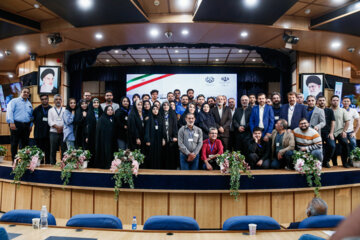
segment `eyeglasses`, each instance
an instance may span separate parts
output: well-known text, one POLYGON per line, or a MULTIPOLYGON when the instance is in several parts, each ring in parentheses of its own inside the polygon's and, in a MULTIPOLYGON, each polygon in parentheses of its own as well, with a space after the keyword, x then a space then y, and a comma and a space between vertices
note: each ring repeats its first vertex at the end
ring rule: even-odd
POLYGON ((213 134, 217 135, 217 133, 210 133, 208 134, 213 134))

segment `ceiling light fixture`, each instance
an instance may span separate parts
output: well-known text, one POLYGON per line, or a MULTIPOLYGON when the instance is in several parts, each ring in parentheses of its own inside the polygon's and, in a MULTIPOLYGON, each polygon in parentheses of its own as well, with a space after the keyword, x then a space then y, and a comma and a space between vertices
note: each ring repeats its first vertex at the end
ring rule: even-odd
POLYGON ((257 59, 252 59, 253 62, 257 61, 255 60, 257 59))
POLYGON ((307 9, 303 12, 307 15, 309 15, 311 13, 311 9, 307 8, 309 9, 307 9))
POLYGON ((93 4, 93 0, 78 0, 77 3, 80 9, 84 10, 88 10, 88 9, 92 8, 93 4))
POLYGON ((176 50, 173 52, 178 53, 179 53, 179 50, 176 50))
POLYGON ((181 34, 182 32, 182 35, 188 35, 189 33, 190 32, 186 29, 182 30, 181 34))
POLYGON ((245 6, 249 8, 253 8, 257 6, 259 2, 258 0, 245 0, 243 1, 245 6))
POLYGON ((182 59, 178 59, 179 62, 182 62, 182 59))
POLYGON ((244 51, 241 49, 237 51, 240 53, 242 53, 244 51))
POLYGON ((186 8, 189 7, 191 2, 189 1, 191 0, 178 0, 177 3, 178 6, 182 8, 186 8))
POLYGON ((150 36, 155 37, 157 37, 159 34, 159 30, 155 29, 151 29, 149 33, 150 33, 150 36))
POLYGON ((110 62, 110 60, 108 59, 106 59, 106 62, 110 62))
POLYGON ((331 41, 330 47, 333 49, 337 49, 341 47, 342 43, 340 41, 336 40, 332 42, 331 41))
POLYGON ((103 37, 104 36, 100 33, 96 33, 95 36, 96 39, 101 40, 103 37))
POLYGON ((114 53, 118 54, 120 52, 117 50, 115 50, 114 53))
POLYGON ((9 74, 9 76, 8 74, 9 78, 13 78, 13 74, 9 74))
POLYGON ((143 59, 142 58, 142 62, 145 62, 147 60, 143 59))
POLYGON ((25 44, 21 43, 18 43, 15 47, 15 48, 18 53, 22 53, 26 52, 27 48, 25 44))
POLYGON ((216 62, 220 61, 218 60, 220 59, 215 59, 216 62))
POLYGON ((242 31, 240 35, 242 35, 240 36, 244 38, 248 36, 248 32, 244 31, 242 31))
POLYGON ((0 58, 2 58, 4 56, 3 53, 0 52, 0 58))
POLYGON ((40 8, 40 5, 37 3, 36 3, 32 6, 35 6, 33 7, 37 9, 40 8))

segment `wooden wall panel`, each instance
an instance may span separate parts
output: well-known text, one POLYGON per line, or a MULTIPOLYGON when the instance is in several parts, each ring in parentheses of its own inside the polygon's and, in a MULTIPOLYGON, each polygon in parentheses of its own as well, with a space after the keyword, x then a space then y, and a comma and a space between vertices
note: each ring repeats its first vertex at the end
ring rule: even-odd
POLYGON ((294 212, 292 211, 288 211, 288 209, 292 209, 294 206, 294 194, 291 192, 286 192, 282 193, 280 192, 278 193, 272 193, 271 205, 272 213, 272 217, 277 221, 280 223, 289 223, 294 221, 294 212), (283 209, 287 207, 287 210, 283 209))
POLYGON ((32 191, 32 186, 22 185, 20 185, 20 186, 16 188, 16 196, 15 209, 31 209, 32 191))
POLYGON ((195 208, 195 198, 194 194, 188 193, 170 193, 169 202, 169 215, 182 216, 186 216, 194 218, 195 208))
POLYGON ((321 56, 320 59, 320 71, 321 73, 330 74, 334 74, 334 59, 330 57, 326 56, 321 56))
POLYGON ((144 200, 143 219, 144 223, 149 217, 156 215, 168 215, 168 193, 144 193, 144 200))
POLYGON ((315 56, 316 55, 307 53, 299 52, 298 57, 298 63, 299 73, 314 73, 315 71, 315 56))
POLYGON ((351 212, 351 188, 344 188, 342 189, 335 189, 335 214, 338 215, 348 216, 351 212))
POLYGON ((327 190, 321 190, 320 193, 320 197, 327 203, 328 207, 328 214, 330 215, 334 215, 335 209, 335 202, 334 193, 335 195, 334 189, 331 189, 327 190))
POLYGON ((0 182, 0 211, 1 209, 2 195, 2 191, 3 187, 2 189, 3 185, 3 182, 0 182))
POLYGON ((247 198, 246 194, 240 194, 237 200, 236 200, 228 193, 224 193, 222 194, 221 195, 221 221, 222 225, 228 218, 235 216, 239 216, 246 215, 246 207, 247 203, 246 202, 247 198))
POLYGON ((337 76, 342 76, 343 74, 343 61, 338 59, 334 59, 334 67, 333 74, 337 76))
POLYGON ((301 221, 305 218, 307 217, 306 212, 307 207, 309 202, 311 201, 314 196, 314 192, 312 191, 307 191, 305 192, 297 192, 293 193, 295 194, 294 200, 295 198, 294 207, 294 211, 295 221, 301 221))
POLYGON ((353 211, 358 207, 360 207, 360 187, 353 187, 352 190, 352 211, 353 211))
POLYGON ((211 228, 220 229, 222 225, 220 212, 221 212, 220 206, 221 198, 221 194, 214 193, 212 194, 202 194, 198 193, 200 194, 196 194, 196 206, 195 217, 201 229, 202 228, 211 228))
POLYGON ((93 214, 94 212, 94 191, 82 190, 77 190, 73 189, 72 192, 72 201, 71 216, 73 216, 79 214, 93 214))
POLYGON ((143 208, 142 209, 143 203, 142 198, 143 194, 142 193, 132 192, 120 192, 118 202, 118 216, 121 220, 123 224, 131 224, 132 222, 133 216, 136 216, 138 225, 139 224, 143 226, 144 222, 142 218, 142 214, 143 208))
POLYGON ((270 193, 249 193, 247 196, 247 215, 260 215, 271 216, 271 208, 270 193))
POLYGON ((95 191, 94 197, 95 195, 94 206, 94 213, 97 214, 106 214, 117 215, 117 202, 114 198, 114 192, 110 191, 95 191))
POLYGON ((5 212, 16 209, 15 208, 15 199, 16 185, 14 184, 3 182, 2 191, 1 210, 1 211, 5 212))
POLYGON ((37 210, 41 210, 41 209, 43 205, 47 206, 48 211, 49 210, 51 209, 50 204, 50 200, 51 189, 46 187, 41 187, 33 186, 32 193, 32 208, 30 209, 37 210))
POLYGON ((69 219, 71 216, 71 190, 65 189, 51 189, 51 201, 50 205, 51 205, 50 211, 55 217, 56 218, 62 218, 69 219))
POLYGON ((343 66, 342 72, 342 76, 346 78, 351 78, 351 63, 349 62, 343 61, 343 63, 342 68, 343 66))

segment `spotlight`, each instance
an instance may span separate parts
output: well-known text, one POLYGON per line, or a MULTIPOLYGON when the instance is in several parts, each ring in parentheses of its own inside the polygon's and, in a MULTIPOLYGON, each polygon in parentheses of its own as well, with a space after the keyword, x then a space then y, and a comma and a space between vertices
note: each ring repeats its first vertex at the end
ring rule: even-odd
POLYGON ((95 36, 96 39, 101 40, 103 37, 104 36, 100 33, 96 33, 95 36))
POLYGON ((91 0, 78 0, 77 3, 80 9, 81 8, 83 10, 87 10, 91 8, 93 5, 93 1, 91 0))
POLYGON ((26 45, 22 43, 18 43, 15 47, 16 51, 20 53, 24 53, 27 49, 26 45))
POLYGON ((51 34, 47 36, 49 46, 50 45, 55 46, 60 43, 63 42, 63 38, 61 37, 60 33, 54 33, 52 34, 51 34))
POLYGON ((5 50, 4 53, 6 56, 10 56, 12 53, 12 51, 10 50, 5 50))
POLYGON ((243 32, 242 31, 240 35, 242 36, 240 37, 246 38, 248 36, 248 32, 244 31, 243 32))
POLYGON ((286 43, 293 44, 297 44, 299 40, 299 37, 293 36, 286 33, 284 33, 283 38, 284 42, 286 43))
POLYGON ((29 56, 30 54, 30 59, 31 61, 35 61, 37 57, 37 54, 35 53, 31 53, 30 51, 29 56))
POLYGON ((256 7, 258 4, 258 0, 244 0, 244 3, 246 7, 251 8, 256 7))
POLYGON ((165 32, 165 34, 166 38, 170 39, 172 37, 173 33, 169 31, 165 32))
POLYGON ((355 48, 353 47, 349 47, 347 50, 351 53, 355 52, 355 48))

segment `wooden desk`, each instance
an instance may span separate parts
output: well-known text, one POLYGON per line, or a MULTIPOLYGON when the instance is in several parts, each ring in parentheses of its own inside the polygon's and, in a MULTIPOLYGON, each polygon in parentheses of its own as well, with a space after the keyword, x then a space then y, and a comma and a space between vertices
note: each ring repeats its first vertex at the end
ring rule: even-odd
POLYGON ((245 239, 254 240, 281 240, 289 239, 293 240, 297 239, 304 234, 312 234, 324 238, 328 238, 328 236, 320 230, 304 231, 269 231, 257 232, 256 236, 245 235, 241 232, 204 231, 202 232, 176 232, 172 235, 167 235, 167 232, 139 231, 113 230, 91 230, 85 229, 81 232, 77 232, 76 229, 53 227, 43 230, 36 230, 32 229, 32 226, 26 225, 18 225, 11 227, 7 224, 0 224, 2 226, 10 233, 17 233, 22 234, 13 240, 40 240, 45 239, 50 236, 67 237, 95 238, 99 240, 119 239, 150 240, 168 239, 175 240, 191 239, 204 240, 212 239, 215 240, 224 240, 222 239, 233 240, 245 239))

